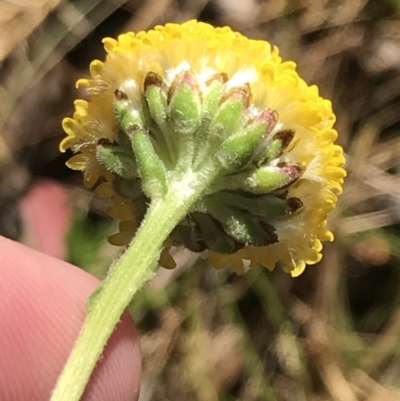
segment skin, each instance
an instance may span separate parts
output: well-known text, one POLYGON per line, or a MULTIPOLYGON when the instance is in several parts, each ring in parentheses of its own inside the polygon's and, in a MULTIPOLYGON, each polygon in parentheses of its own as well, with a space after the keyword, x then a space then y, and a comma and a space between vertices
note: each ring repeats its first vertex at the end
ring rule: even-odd
MULTIPOLYGON (((41 249, 53 257, 0 236, 0 400, 17 401, 23 400, 38 401, 48 400, 59 375, 84 321, 87 298, 100 283, 97 279, 80 269, 54 257, 60 255, 65 251, 57 239, 62 241, 66 230, 65 216, 61 218, 62 224, 54 220, 62 229, 56 231, 53 226, 46 234, 46 224, 33 226, 24 216, 23 221, 25 225, 29 225, 30 235, 39 235, 40 241, 46 249, 41 249)), ((131 318, 125 313, 112 336, 93 374, 82 400, 87 401, 112 401, 137 400, 139 393, 141 361, 137 335, 131 318)), ((48 192, 46 218, 41 212, 42 218, 47 223, 66 211, 65 199, 61 196, 61 202, 56 201, 52 194, 48 192)), ((35 207, 40 203, 36 197, 33 202, 25 205, 34 216, 35 207)))
POLYGON ((35 183, 30 189, 20 204, 20 215, 23 225, 23 242, 30 247, 38 250, 41 252, 59 259, 65 259, 66 255, 65 236, 69 230, 73 215, 69 194, 65 188, 59 183, 49 180, 42 180, 35 183))

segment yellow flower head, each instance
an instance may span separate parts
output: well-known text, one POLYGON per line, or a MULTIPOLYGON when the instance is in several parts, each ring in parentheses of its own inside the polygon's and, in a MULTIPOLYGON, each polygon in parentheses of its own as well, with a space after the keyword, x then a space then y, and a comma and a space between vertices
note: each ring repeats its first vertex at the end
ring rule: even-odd
MULTIPOLYGON (((74 117, 64 119, 63 126, 68 135, 59 146, 62 151, 71 148, 76 154, 68 163, 71 168, 84 171, 86 186, 91 187, 101 180, 96 192, 114 199, 110 214, 120 220, 120 233, 110 238, 112 243, 121 244, 129 242, 144 216, 148 202, 165 192, 173 177, 199 177, 201 172, 212 176, 201 197, 196 198, 188 214, 171 234, 169 243, 184 245, 193 251, 209 250, 209 257, 214 266, 220 268, 229 264, 239 273, 244 270, 244 260, 249 260, 251 268, 259 263, 272 270, 278 262, 294 276, 300 275, 306 264, 315 264, 321 259, 322 241, 334 239, 332 233, 326 229, 327 215, 335 206, 345 176, 342 147, 334 144, 337 134, 333 127, 335 120, 330 101, 319 97, 317 86, 309 86, 297 75, 294 62, 282 62, 277 48, 264 41, 249 39, 227 27, 217 28, 193 20, 182 24, 168 24, 147 32, 121 34, 117 40, 107 38, 103 40, 107 54, 105 62, 94 60, 90 66, 91 78, 79 80, 77 84, 87 88, 91 101, 76 100, 74 117), (154 153, 156 162, 147 162, 154 153), (149 178, 153 173, 161 179, 149 178)), ((161 262, 168 265, 174 264, 164 252, 161 262)), ((187 193, 190 186, 178 186, 174 190, 187 193)))

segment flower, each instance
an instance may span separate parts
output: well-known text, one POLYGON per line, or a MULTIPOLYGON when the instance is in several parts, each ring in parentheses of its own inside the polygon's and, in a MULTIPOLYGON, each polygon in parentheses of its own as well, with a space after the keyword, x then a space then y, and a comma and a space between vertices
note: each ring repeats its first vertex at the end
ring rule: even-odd
MULTIPOLYGON (((71 168, 84 171, 86 186, 91 187, 101 181, 100 190, 114 197, 113 214, 121 221, 120 232, 112 240, 118 244, 129 241, 135 232, 135 221, 142 222, 150 199, 161 197, 177 171, 194 172, 219 170, 176 229, 171 234, 168 244, 183 245, 196 252, 208 250, 211 263, 218 269, 229 264, 239 273, 243 272, 246 259, 251 267, 261 264, 272 270, 278 262, 293 276, 299 275, 307 264, 315 264, 321 259, 322 241, 333 240, 333 235, 326 227, 327 215, 335 206, 345 175, 342 147, 334 144, 337 134, 333 127, 335 120, 330 101, 320 97, 316 86, 309 86, 298 76, 293 61, 283 62, 276 48, 265 41, 249 39, 227 27, 218 28, 196 21, 189 21, 183 24, 167 24, 146 32, 121 34, 117 40, 109 38, 103 40, 107 56, 105 62, 95 60, 90 65, 91 78, 78 80, 77 85, 87 88, 91 101, 76 100, 74 117, 64 119, 63 126, 68 135, 60 144, 61 151, 71 148, 76 154, 68 163, 71 168)), ((162 260, 173 263, 164 250, 162 260)))

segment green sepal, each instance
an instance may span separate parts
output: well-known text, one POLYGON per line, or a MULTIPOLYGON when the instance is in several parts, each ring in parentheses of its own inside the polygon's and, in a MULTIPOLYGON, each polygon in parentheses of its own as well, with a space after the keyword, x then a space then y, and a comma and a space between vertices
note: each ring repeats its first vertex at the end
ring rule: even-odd
POLYGON ((282 163, 281 165, 275 166, 262 166, 255 170, 250 174, 245 182, 243 189, 256 194, 263 194, 275 191, 288 186, 300 178, 303 169, 298 165, 293 165, 282 163))
POLYGON ((212 142, 216 138, 221 142, 233 135, 243 126, 244 120, 243 113, 248 104, 248 99, 249 93, 243 88, 233 88, 233 89, 227 98, 223 101, 209 127, 209 135, 212 142))
POLYGON ((277 120, 277 113, 268 109, 258 115, 252 123, 247 126, 245 131, 230 137, 223 143, 220 150, 217 154, 217 156, 224 167, 231 171, 243 168, 254 158, 258 148, 262 142, 263 138, 267 138, 268 134, 276 124, 277 120))
POLYGON ((301 201, 296 198, 282 199, 272 195, 256 195, 243 192, 238 192, 222 191, 210 196, 212 202, 225 205, 229 207, 241 210, 255 217, 262 218, 269 221, 285 215, 290 214, 299 209, 302 205, 301 201))
POLYGON ((204 251, 206 247, 200 233, 200 229, 196 223, 192 220, 188 218, 185 218, 178 224, 172 232, 170 236, 172 240, 187 247, 190 251, 198 253, 204 251))
POLYGON ((150 200, 147 196, 142 193, 138 197, 134 199, 135 213, 135 217, 139 227, 142 222, 146 214, 150 200))
POLYGON ((169 106, 169 115, 172 132, 171 134, 177 134, 182 136, 182 140, 191 140, 188 137, 194 134, 200 124, 200 95, 197 80, 191 72, 182 72, 177 78, 176 85, 172 84, 173 88, 170 95, 169 106))
POLYGON ((291 130, 284 130, 275 134, 271 140, 268 137, 267 142, 263 148, 256 156, 256 165, 266 164, 275 159, 279 157, 288 146, 294 138, 295 132, 291 130))
POLYGON ((123 198, 130 199, 135 199, 142 194, 142 185, 141 180, 137 179, 125 179, 121 177, 116 177, 113 181, 112 185, 114 190, 118 194, 123 198))
POLYGON ((137 165, 132 153, 128 153, 123 149, 117 146, 98 145, 96 149, 96 155, 97 159, 108 171, 113 173, 118 176, 122 177, 126 179, 133 179, 137 177, 137 165))
POLYGON ((228 175, 222 177, 211 186, 208 190, 209 193, 214 193, 220 190, 245 191, 254 194, 266 194, 286 187, 293 183, 300 178, 303 171, 302 167, 298 165, 292 165, 283 163, 277 166, 262 166, 255 169, 242 171, 236 174, 228 175))
POLYGON ((167 192, 166 175, 166 170, 164 164, 155 151, 150 137, 141 128, 139 130, 132 132, 132 143, 138 167, 138 171, 142 181, 143 191, 149 198, 153 199, 162 197, 167 192))
POLYGON ((208 126, 217 112, 220 104, 223 93, 223 87, 225 83, 228 78, 225 74, 217 74, 208 82, 208 86, 204 95, 202 103, 201 115, 202 121, 202 125, 204 128, 208 126))
POLYGON ((225 233, 241 244, 248 245, 261 246, 271 244, 278 241, 277 237, 272 226, 255 218, 248 213, 239 209, 232 208, 222 204, 218 204, 205 198, 204 202, 207 212, 221 224, 225 233))
POLYGON ((168 114, 167 97, 165 92, 162 87, 162 78, 157 74, 153 72, 149 72, 146 77, 144 83, 144 92, 143 113, 147 126, 149 134, 154 140, 153 145, 157 153, 167 167, 171 167, 175 165, 178 151, 176 138, 168 134, 168 114))
POLYGON ((118 127, 118 138, 116 142, 118 143, 119 148, 126 152, 128 154, 134 159, 134 155, 130 138, 127 133, 123 131, 121 127, 118 127))
POLYGON ((216 252, 224 254, 231 254, 235 252, 240 248, 233 238, 230 237, 223 229, 221 223, 220 223, 209 215, 205 213, 193 212, 191 216, 197 223, 201 231, 202 236, 203 240, 206 245, 207 249, 216 252))
POLYGON ((143 127, 143 123, 142 118, 138 110, 130 104, 130 102, 126 95, 120 91, 116 91, 115 95, 116 99, 114 102, 114 111, 119 127, 125 132, 129 135, 129 132, 138 126, 143 127))
POLYGON ((161 130, 162 132, 166 133, 167 113, 167 97, 161 87, 162 82, 162 78, 156 74, 151 72, 145 77, 144 88, 144 95, 150 116, 161 130))
POLYGON ((206 213, 198 212, 191 212, 188 217, 181 221, 177 227, 173 231, 170 236, 172 240, 183 245, 190 250, 194 252, 201 252, 207 249, 220 253, 230 254, 235 252, 242 247, 223 230, 221 223, 206 213))
MULTIPOLYGON (((226 74, 222 73, 221 74, 217 74, 207 82, 207 88, 205 91, 201 107, 201 123, 199 129, 194 137, 195 144, 194 159, 194 168, 198 168, 198 164, 201 164, 209 151, 209 149, 214 147, 213 138, 209 136, 209 127, 213 118, 218 110, 223 93, 223 87, 227 79, 226 74)), ((220 145, 220 140, 218 140, 216 145, 220 145)))
POLYGON ((248 130, 228 138, 221 146, 216 156, 223 167, 229 171, 233 171, 244 167, 252 159, 254 152, 266 131, 267 126, 266 122, 261 124, 256 124, 248 130))

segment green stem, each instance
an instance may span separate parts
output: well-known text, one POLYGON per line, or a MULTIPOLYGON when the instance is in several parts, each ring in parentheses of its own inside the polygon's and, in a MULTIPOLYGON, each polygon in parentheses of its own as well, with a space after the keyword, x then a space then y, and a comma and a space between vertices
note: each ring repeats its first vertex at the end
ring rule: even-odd
POLYGON ((89 299, 87 316, 80 334, 60 377, 52 395, 51 401, 79 401, 83 393, 95 366, 108 340, 124 311, 137 291, 150 279, 156 267, 163 243, 173 229, 185 215, 209 181, 211 176, 201 182, 193 174, 190 180, 181 180, 177 186, 171 186, 165 197, 151 204, 144 220, 134 239, 127 250, 112 268, 104 282, 89 299), (195 183, 196 188, 191 187, 195 183))

